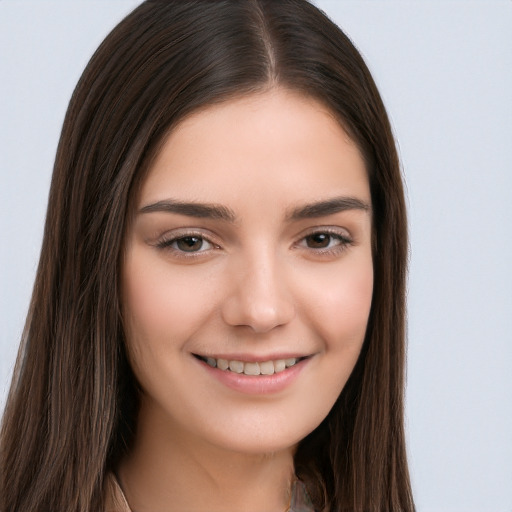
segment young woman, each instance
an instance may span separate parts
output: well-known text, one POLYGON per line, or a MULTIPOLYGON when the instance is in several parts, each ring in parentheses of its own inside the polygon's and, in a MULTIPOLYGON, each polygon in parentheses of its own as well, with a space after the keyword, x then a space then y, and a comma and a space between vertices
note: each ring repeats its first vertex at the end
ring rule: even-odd
POLYGON ((194 0, 146 1, 113 30, 91 59, 70 102, 56 158, 40 263, 18 362, 3 421, 1 439, 0 511, 160 512, 173 511, 413 511, 403 432, 404 305, 407 245, 405 208, 398 159, 385 109, 363 60, 345 35, 317 9, 304 0, 194 0))

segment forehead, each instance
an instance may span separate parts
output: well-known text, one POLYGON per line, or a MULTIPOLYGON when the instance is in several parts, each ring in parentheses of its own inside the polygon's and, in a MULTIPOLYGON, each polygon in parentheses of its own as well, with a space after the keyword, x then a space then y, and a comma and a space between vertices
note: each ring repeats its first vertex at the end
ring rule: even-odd
POLYGON ((230 201, 244 196, 265 198, 285 192, 290 197, 304 195, 306 200, 315 195, 324 197, 330 189, 329 195, 356 195, 369 202, 368 180, 364 162, 359 150, 333 115, 323 104, 311 98, 284 89, 276 89, 227 101, 221 104, 208 107, 191 115, 176 126, 164 142, 142 186, 140 202, 155 202, 177 194, 191 200, 230 201))

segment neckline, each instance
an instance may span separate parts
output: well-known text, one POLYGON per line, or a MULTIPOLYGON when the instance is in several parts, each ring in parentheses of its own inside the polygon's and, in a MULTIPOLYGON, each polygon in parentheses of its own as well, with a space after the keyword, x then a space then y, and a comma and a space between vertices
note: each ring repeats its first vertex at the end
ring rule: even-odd
MULTIPOLYGON (((107 508, 106 512, 136 512, 131 509, 116 474, 112 472, 107 475, 107 487, 108 491, 107 498, 107 508)), ((284 512, 315 512, 310 498, 303 482, 296 477, 292 483, 290 505, 284 512)))

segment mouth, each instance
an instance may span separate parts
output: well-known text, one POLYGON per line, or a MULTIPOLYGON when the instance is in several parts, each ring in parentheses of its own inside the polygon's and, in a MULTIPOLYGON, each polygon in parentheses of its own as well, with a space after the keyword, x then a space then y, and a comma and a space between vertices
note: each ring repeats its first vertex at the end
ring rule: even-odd
POLYGON ((280 373, 302 361, 310 356, 300 357, 294 357, 282 359, 246 362, 239 360, 231 360, 220 358, 216 358, 193 354, 198 359, 204 362, 212 368, 216 368, 223 371, 251 376, 257 376, 264 375, 268 376, 280 373))

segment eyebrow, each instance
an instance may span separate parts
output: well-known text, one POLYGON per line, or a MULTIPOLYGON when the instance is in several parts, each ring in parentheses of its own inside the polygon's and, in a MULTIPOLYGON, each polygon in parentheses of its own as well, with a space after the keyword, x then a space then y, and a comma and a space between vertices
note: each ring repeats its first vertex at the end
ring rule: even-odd
MULTIPOLYGON (((236 222, 236 215, 231 209, 222 205, 206 203, 192 202, 187 202, 171 199, 167 199, 141 207, 138 213, 142 214, 158 212, 173 213, 196 218, 204 218, 220 220, 232 223, 236 222)), ((291 210, 286 216, 286 221, 295 221, 310 218, 316 218, 330 215, 344 211, 351 210, 357 210, 368 211, 372 208, 367 203, 357 198, 343 196, 299 206, 291 210)))
POLYGON ((370 211, 371 209, 369 204, 355 197, 338 197, 301 206, 295 208, 287 215, 287 219, 293 221, 302 219, 322 217, 349 210, 357 210, 370 211))
POLYGON ((138 213, 145 213, 162 212, 173 213, 196 218, 205 218, 216 219, 226 221, 231 223, 235 222, 236 216, 232 210, 222 205, 193 202, 186 202, 170 199, 166 199, 155 203, 144 206, 140 209, 138 213))

